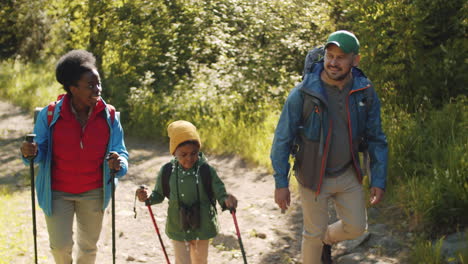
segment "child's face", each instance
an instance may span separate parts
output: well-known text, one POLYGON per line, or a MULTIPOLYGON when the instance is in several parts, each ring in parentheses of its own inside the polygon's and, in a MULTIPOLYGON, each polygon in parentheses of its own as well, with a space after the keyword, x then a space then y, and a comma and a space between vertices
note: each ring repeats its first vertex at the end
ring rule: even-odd
POLYGON ((177 147, 177 148, 174 154, 178 161, 184 169, 189 169, 193 167, 194 165, 198 160, 199 147, 195 144, 187 144, 177 147))

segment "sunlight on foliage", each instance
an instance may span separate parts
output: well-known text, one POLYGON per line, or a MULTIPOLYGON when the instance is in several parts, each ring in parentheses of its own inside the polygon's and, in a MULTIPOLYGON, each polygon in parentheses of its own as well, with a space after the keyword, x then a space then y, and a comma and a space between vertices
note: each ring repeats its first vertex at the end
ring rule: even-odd
POLYGON ((442 264, 443 262, 442 250, 442 246, 444 238, 442 237, 434 244, 430 241, 423 240, 417 241, 410 258, 411 263, 417 263, 438 264, 442 264))
POLYGON ((122 113, 122 122, 128 135, 154 140, 167 140, 166 128, 171 121, 183 119, 193 122, 200 130, 204 148, 214 153, 227 153, 240 155, 248 161, 271 169, 269 155, 273 134, 281 108, 289 92, 300 80, 305 55, 312 47, 322 44, 330 32, 340 29, 352 30, 360 39, 362 60, 360 66, 373 82, 381 100, 383 127, 388 137, 390 156, 388 175, 388 202, 400 209, 406 217, 409 231, 420 231, 427 237, 438 237, 442 234, 467 225, 466 209, 468 205, 467 108, 466 90, 467 76, 466 16, 468 5, 466 1, 424 0, 404 1, 346 0, 326 1, 322 0, 302 1, 289 0, 153 1, 144 0, 63 1, 7 1, 0 6, 0 26, 4 30, 0 38, 0 96, 29 110, 52 102, 63 91, 55 80, 54 71, 57 58, 71 49, 86 49, 95 54, 103 85, 103 97, 122 113))
POLYGON ((0 81, 3 87, 0 91, 0 95, 5 98, 9 98, 11 101, 20 106, 27 109, 32 110, 36 107, 42 107, 55 100, 58 94, 64 93, 60 86, 55 80, 55 67, 52 62, 36 64, 25 64, 17 60, 9 60, 0 62, 1 71, 0 72, 0 81))

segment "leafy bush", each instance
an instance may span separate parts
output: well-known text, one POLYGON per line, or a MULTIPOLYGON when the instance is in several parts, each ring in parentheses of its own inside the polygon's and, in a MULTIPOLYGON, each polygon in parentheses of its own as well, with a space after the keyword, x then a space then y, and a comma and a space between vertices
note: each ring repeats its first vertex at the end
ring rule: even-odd
POLYGON ((466 94, 467 72, 466 58, 468 53, 468 47, 466 37, 467 24, 465 19, 468 8, 468 2, 461 0, 454 0, 450 1, 440 0, 383 1, 369 0, 357 1, 348 0, 332 1, 331 17, 337 24, 337 28, 343 28, 353 31, 360 39, 362 50, 362 66, 365 71, 373 80, 385 98, 401 105, 406 105, 409 111, 414 112, 418 110, 421 104, 429 100, 431 104, 428 109, 434 106, 439 108, 456 96, 466 94))
POLYGON ((468 124, 467 107, 467 99, 464 95, 440 110, 434 110, 427 112, 420 112, 410 115, 403 112, 395 112, 389 113, 387 108, 384 113, 384 120, 391 151, 389 174, 391 181, 391 191, 393 200, 403 208, 412 222, 412 227, 418 231, 429 230, 429 237, 435 237, 441 233, 464 227, 468 221, 468 217, 465 212, 468 207, 468 181, 466 177, 468 173, 468 137, 465 132, 468 124))
POLYGON ((39 63, 23 63, 17 60, 9 60, 0 62, 0 81, 2 84, 2 89, 0 89, 0 95, 5 98, 7 98, 17 105, 18 105, 26 109, 32 110, 36 107, 42 107, 46 105, 50 102, 56 99, 57 95, 64 92, 59 83, 55 81, 55 66, 52 61, 50 61, 39 63))

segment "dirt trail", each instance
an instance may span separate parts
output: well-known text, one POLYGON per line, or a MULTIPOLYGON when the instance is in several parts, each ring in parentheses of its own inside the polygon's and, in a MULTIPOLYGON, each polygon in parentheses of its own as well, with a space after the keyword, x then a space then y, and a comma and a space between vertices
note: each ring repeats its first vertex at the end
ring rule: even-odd
MULTIPOLYGON (((273 201, 274 180, 264 169, 248 167, 240 158, 233 156, 216 156, 206 153, 211 164, 217 169, 229 192, 235 194, 239 201, 237 216, 243 242, 249 263, 299 263, 302 220, 298 197, 293 197, 293 205, 285 214, 281 214, 273 201)), ((137 219, 134 218, 133 206, 135 189, 142 183, 153 188, 156 174, 160 167, 171 158, 166 145, 159 142, 144 142, 137 139, 126 137, 126 143, 131 157, 129 173, 120 181, 116 191, 116 203, 117 263, 166 263, 147 208, 141 203, 137 202, 137 219)), ((0 159, 0 185, 6 185, 28 197, 29 193, 28 178, 28 169, 20 162, 18 149, 24 135, 32 131, 32 120, 29 114, 8 103, 0 101, 0 159)), ((209 250, 209 263, 243 263, 232 217, 229 213, 219 211, 220 234, 212 241, 209 250)), ((384 254, 370 245, 364 244, 370 240, 368 235, 351 251, 345 244, 335 248, 343 255, 352 253, 363 255, 350 262, 342 257, 338 263, 400 263, 397 259, 384 254)), ((110 210, 107 210, 101 235, 96 263, 112 263, 111 223, 110 210)), ((48 237, 42 210, 37 209, 38 250, 41 263, 54 263, 48 248, 48 237)), ((164 233, 167 202, 152 207, 168 253, 172 263, 173 259, 173 250, 171 242, 164 233)), ((15 257, 17 263, 32 263, 33 254, 15 257)), ((30 216, 30 202, 25 202, 23 210, 25 216, 30 216)))

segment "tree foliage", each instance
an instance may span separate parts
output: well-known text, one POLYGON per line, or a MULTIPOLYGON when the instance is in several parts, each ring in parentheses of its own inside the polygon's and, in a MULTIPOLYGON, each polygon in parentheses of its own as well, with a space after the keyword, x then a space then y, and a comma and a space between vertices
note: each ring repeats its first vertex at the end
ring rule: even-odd
POLYGON ((119 107, 127 133, 152 138, 165 136, 167 123, 177 119, 186 119, 199 126, 205 146, 214 151, 236 153, 267 166, 269 149, 278 114, 288 93, 300 79, 305 55, 313 47, 324 43, 328 34, 341 28, 355 32, 361 43, 361 67, 374 83, 382 100, 384 125, 389 139, 392 160, 388 170, 392 180, 402 180, 410 190, 402 199, 409 213, 425 221, 428 226, 453 226, 467 219, 460 208, 466 207, 467 187, 466 178, 466 136, 462 133, 466 123, 466 96, 468 43, 466 34, 468 2, 461 0, 308 0, 80 0, 2 0, 0 15, 0 94, 32 109, 53 100, 59 88, 53 77, 53 65, 59 56, 72 49, 87 49, 95 54, 103 82, 105 100, 119 107), (440 221, 448 211, 452 212, 449 221, 440 221), (425 193, 422 199, 411 195, 425 193), (447 186, 445 178, 453 179, 447 186))
POLYGON ((415 111, 421 107, 425 108, 434 106, 438 108, 458 95, 466 94, 468 43, 466 39, 468 3, 462 0, 427 0, 383 1, 374 0, 354 1, 343 0, 334 2, 334 12, 332 16, 339 27, 347 28, 355 32, 361 40, 363 57, 362 66, 368 74, 382 91, 385 98, 395 103, 406 105, 409 110, 415 111))

